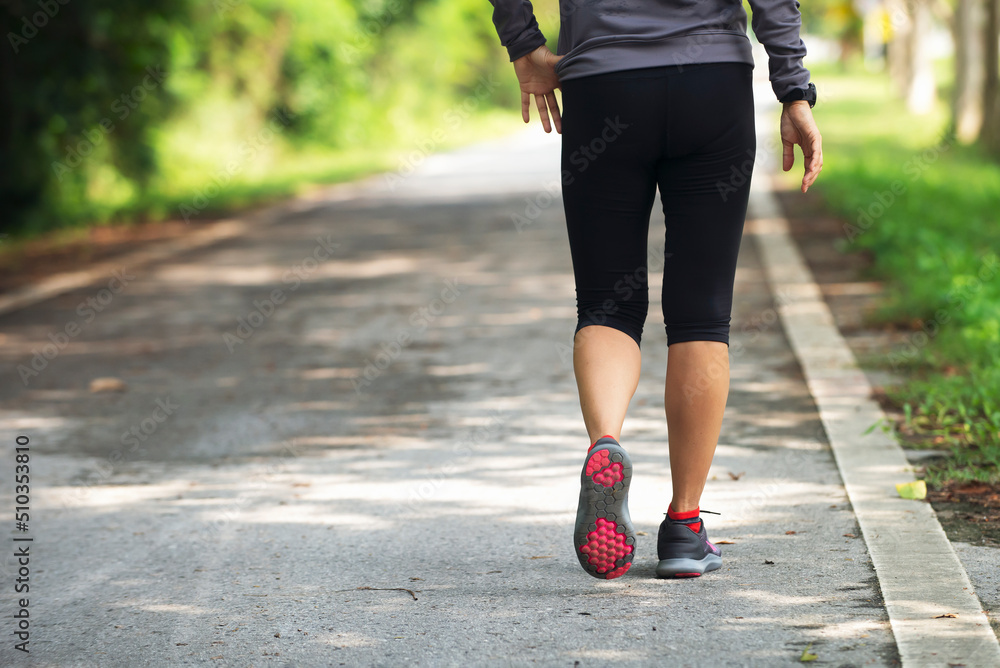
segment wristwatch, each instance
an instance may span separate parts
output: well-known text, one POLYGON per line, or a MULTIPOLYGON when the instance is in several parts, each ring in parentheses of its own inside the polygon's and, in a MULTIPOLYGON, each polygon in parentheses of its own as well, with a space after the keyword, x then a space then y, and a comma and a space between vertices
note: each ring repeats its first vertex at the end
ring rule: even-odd
POLYGON ((810 108, 814 107, 817 99, 817 91, 814 83, 809 83, 807 88, 795 88, 778 101, 782 103, 790 102, 800 100, 806 100, 809 104, 810 108))

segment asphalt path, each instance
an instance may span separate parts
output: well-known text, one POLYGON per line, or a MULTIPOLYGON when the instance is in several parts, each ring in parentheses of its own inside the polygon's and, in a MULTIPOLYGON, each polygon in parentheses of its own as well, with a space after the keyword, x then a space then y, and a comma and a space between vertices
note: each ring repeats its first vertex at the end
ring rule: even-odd
POLYGON ((711 537, 723 544, 724 566, 700 579, 656 580, 655 536, 670 495, 662 399, 666 348, 658 302, 663 220, 654 213, 650 228, 651 307, 643 343, 643 376, 621 436, 636 465, 630 504, 639 539, 635 565, 625 577, 606 583, 586 576, 573 555, 572 536, 580 469, 587 446, 570 361, 575 314, 572 272, 558 192, 558 137, 535 130, 440 156, 415 154, 394 173, 330 189, 250 227, 243 235, 146 264, 1 317, 0 490, 14 512, 15 438, 30 438, 30 531, 21 534, 9 520, 9 536, 34 538, 3 549, 0 663, 13 666, 256 665, 575 665, 796 666, 806 649, 821 665, 897 665, 898 657, 872 567, 809 392, 780 326, 753 244, 743 243, 737 277, 732 346, 732 388, 718 451, 703 501, 711 537), (30 545, 30 655, 15 650, 18 610, 16 546, 30 545), (92 392, 91 381, 105 376, 122 380, 120 391, 92 392))

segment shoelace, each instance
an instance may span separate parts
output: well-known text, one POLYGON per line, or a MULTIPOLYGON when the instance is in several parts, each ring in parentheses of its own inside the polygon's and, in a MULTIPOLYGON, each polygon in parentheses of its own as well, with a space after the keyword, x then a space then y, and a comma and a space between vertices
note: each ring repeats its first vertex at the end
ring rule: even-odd
MULTIPOLYGON (((699 514, 704 513, 719 515, 723 514, 722 513, 706 510, 703 509, 699 511, 699 514)), ((663 514, 668 517, 669 516, 668 512, 663 514)))

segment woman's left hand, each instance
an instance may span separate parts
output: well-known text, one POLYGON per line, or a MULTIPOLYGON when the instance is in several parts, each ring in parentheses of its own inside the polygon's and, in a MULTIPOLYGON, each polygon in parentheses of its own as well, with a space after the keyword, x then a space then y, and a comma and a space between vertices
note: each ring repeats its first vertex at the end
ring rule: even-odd
POLYGON ((563 56, 556 56, 545 45, 512 62, 521 87, 522 117, 525 123, 530 122, 530 98, 534 95, 540 118, 546 133, 550 132, 553 123, 557 133, 561 133, 561 118, 554 90, 560 87, 559 81, 554 68, 563 56), (551 112, 552 124, 549 117, 551 112))

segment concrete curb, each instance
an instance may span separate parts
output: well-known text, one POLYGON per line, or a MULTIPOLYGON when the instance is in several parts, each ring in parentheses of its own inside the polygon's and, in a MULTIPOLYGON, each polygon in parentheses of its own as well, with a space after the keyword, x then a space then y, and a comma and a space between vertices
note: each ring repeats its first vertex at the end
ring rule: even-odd
MULTIPOLYGON (((771 162, 758 154, 750 205, 752 219, 747 231, 755 238, 788 340, 800 364, 824 426, 873 563, 904 666, 1000 666, 1000 647, 968 576, 929 503, 898 498, 895 483, 914 481, 912 470, 895 438, 872 425, 888 424, 879 405, 871 398, 872 390, 835 323, 819 289, 790 236, 787 222, 772 191, 771 162)), ((758 118, 758 141, 768 146, 775 114, 768 108, 766 117, 758 118)))

